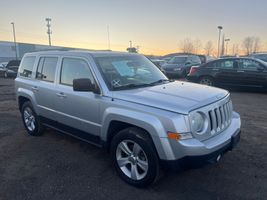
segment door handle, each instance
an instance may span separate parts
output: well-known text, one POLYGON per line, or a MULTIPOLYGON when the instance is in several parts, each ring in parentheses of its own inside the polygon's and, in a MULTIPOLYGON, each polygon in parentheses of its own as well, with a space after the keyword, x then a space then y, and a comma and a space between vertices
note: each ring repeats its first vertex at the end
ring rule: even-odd
POLYGON ((244 71, 242 70, 237 70, 238 73, 244 73, 244 71))
POLYGON ((39 90, 37 86, 32 86, 34 87, 31 87, 34 92, 40 91, 39 90))
POLYGON ((56 93, 57 96, 62 98, 66 98, 66 95, 62 92, 58 92, 60 93, 56 93))
POLYGON ((214 71, 219 71, 219 69, 215 68, 211 69, 214 71))

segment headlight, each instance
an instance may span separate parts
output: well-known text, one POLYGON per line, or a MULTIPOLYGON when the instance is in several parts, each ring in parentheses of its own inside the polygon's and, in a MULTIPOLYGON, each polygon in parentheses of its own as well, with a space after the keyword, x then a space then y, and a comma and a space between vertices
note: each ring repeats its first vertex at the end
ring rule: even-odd
POLYGON ((191 122, 191 126, 192 132, 200 135, 204 133, 204 131, 203 131, 205 128, 205 119, 203 115, 204 114, 202 114, 198 112, 195 113, 194 112, 190 118, 191 122))

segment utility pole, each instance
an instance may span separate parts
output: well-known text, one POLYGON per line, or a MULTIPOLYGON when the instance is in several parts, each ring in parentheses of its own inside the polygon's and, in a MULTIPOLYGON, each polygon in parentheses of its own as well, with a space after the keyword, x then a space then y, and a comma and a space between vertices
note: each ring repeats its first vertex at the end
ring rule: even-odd
POLYGON ((14 22, 11 22, 13 30, 13 36, 14 40, 15 52, 16 60, 18 60, 17 46, 16 39, 15 30, 15 26, 14 22))
POLYGON ((221 32, 223 28, 222 26, 219 26, 217 27, 219 31, 218 47, 218 52, 217 56, 219 59, 220 55, 220 44, 221 32))
POLYGON ((51 26, 51 18, 47 18, 45 19, 47 22, 47 28, 48 28, 47 32, 49 40, 49 46, 51 46, 51 33, 52 35, 51 26))
POLYGON ((109 29, 109 25, 108 24, 107 29, 108 43, 108 50, 110 50, 110 36, 109 29))

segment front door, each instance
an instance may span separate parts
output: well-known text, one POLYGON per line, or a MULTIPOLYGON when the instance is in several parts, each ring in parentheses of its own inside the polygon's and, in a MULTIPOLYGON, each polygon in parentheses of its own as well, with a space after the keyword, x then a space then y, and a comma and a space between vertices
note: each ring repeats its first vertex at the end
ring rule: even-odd
MULTIPOLYGON (((59 78, 55 94, 57 97, 56 104, 59 112, 57 114, 57 121, 61 124, 67 125, 72 128, 78 129, 84 132, 99 136, 100 132, 100 123, 99 108, 101 96, 92 92, 81 92, 73 91, 73 80, 81 78, 89 78, 95 85, 95 80, 91 71, 89 65, 86 60, 78 58, 66 58, 68 57, 62 59, 61 69, 59 74, 59 78)), ((82 135, 78 135, 80 137, 84 137, 82 135)), ((78 130, 76 133, 78 134, 78 130)))
POLYGON ((266 67, 259 62, 254 60, 248 59, 240 59, 240 66, 239 73, 241 73, 242 79, 240 80, 240 84, 241 86, 250 87, 256 87, 261 88, 265 86, 267 82, 267 71, 266 67))

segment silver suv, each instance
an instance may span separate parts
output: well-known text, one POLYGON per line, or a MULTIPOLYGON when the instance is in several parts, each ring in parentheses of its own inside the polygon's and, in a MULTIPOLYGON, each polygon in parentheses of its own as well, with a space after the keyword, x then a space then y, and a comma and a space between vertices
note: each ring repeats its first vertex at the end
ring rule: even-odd
POLYGON ((121 178, 128 183, 140 187, 148 185, 157 179, 159 173, 160 165, 178 167, 189 161, 218 161, 223 154, 234 147, 238 143, 240 136, 240 116, 232 108, 232 103, 228 92, 217 88, 190 83, 170 80, 150 61, 142 55, 116 52, 61 51, 49 51, 25 54, 20 65, 17 77, 15 81, 17 98, 18 103, 24 125, 28 133, 34 136, 41 135, 47 126, 109 150, 116 170, 121 178))

